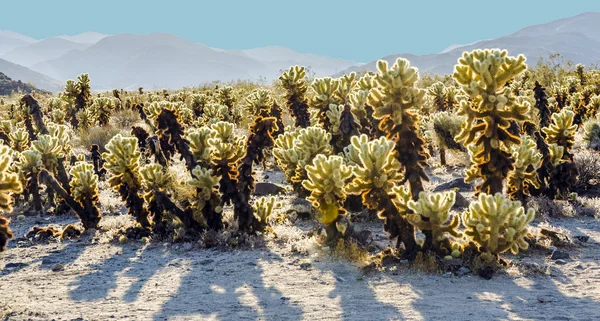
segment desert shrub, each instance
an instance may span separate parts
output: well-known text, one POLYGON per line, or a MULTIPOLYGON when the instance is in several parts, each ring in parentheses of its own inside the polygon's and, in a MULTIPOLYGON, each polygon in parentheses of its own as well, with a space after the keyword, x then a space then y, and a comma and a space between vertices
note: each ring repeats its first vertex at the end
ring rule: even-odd
POLYGON ((573 161, 577 169, 579 174, 577 182, 574 187, 574 191, 581 192, 597 189, 600 185, 600 153, 595 151, 583 150, 574 155, 573 161))
POLYGON ((102 152, 106 151, 105 145, 115 136, 121 132, 121 130, 117 128, 110 126, 106 126, 104 127, 94 127, 90 128, 87 132, 81 132, 80 134, 79 145, 87 150, 90 146, 94 145, 98 145, 100 147, 100 151, 102 152))

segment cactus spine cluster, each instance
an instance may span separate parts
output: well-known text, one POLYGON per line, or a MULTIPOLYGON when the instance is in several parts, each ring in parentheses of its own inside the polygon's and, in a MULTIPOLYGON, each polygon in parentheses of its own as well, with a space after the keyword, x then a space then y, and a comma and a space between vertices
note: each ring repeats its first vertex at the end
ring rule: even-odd
MULTIPOLYGON (((0 212, 9 212, 12 210, 13 194, 18 194, 22 191, 22 187, 18 175, 10 171, 12 164, 12 155, 8 146, 0 145, 0 212)), ((8 240, 14 236, 8 225, 8 220, 0 214, 0 252, 5 250, 8 240)))
POLYGON ((306 77, 306 71, 304 67, 298 66, 292 66, 289 70, 283 73, 279 78, 282 86, 286 91, 286 98, 288 107, 295 119, 295 123, 297 127, 305 128, 310 126, 310 116, 308 110, 308 102, 306 95, 308 88, 306 77))

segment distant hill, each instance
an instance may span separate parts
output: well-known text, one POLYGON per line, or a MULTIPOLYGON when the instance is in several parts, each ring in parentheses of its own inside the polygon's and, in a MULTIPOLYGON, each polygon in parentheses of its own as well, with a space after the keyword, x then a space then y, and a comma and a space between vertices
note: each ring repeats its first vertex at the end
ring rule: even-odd
POLYGON ((28 45, 35 42, 36 40, 8 30, 0 30, 0 56, 1 56, 10 51, 16 48, 28 45))
POLYGON ((154 33, 147 35, 122 34, 104 37, 96 43, 81 50, 72 50, 57 58, 35 64, 31 68, 36 71, 62 81, 74 78, 81 73, 89 73, 92 81, 92 88, 97 89, 127 88, 134 89, 140 86, 148 89, 177 88, 196 85, 215 80, 225 81, 236 80, 256 80, 262 77, 272 80, 280 74, 280 70, 295 64, 310 65, 312 70, 319 76, 324 76, 357 64, 356 62, 298 53, 286 48, 270 47, 246 50, 224 50, 212 48, 168 34, 154 33))
POLYGON ((26 67, 16 64, 10 62, 2 59, 0 59, 0 72, 13 79, 17 79, 23 82, 33 84, 35 87, 52 92, 56 92, 61 91, 64 86, 62 82, 56 80, 42 74, 34 71, 26 67))
POLYGON ((30 67, 38 63, 58 58, 70 51, 75 50, 81 50, 87 48, 90 44, 82 44, 56 37, 57 38, 50 38, 39 41, 20 47, 14 49, 1 56, 1 58, 23 66, 30 67))
POLYGON ((96 32, 86 32, 77 35, 71 36, 64 35, 55 37, 62 39, 81 44, 93 44, 108 36, 108 35, 103 34, 96 32))
POLYGON ((18 92, 30 93, 34 91, 42 91, 31 85, 30 84, 24 83, 19 80, 12 80, 11 78, 0 72, 0 96, 5 95, 9 95, 13 93, 18 92))
MULTIPOLYGON (((455 64, 464 51, 468 51, 478 48, 496 48, 507 49, 510 55, 524 54, 528 59, 527 64, 534 67, 540 57, 559 52, 565 59, 586 65, 596 64, 600 62, 600 17, 600 13, 585 13, 573 17, 562 19, 547 23, 528 27, 506 36, 495 39, 480 41, 467 45, 452 46, 441 53, 428 55, 395 54, 380 58, 393 63, 399 56, 410 60, 411 65, 418 67, 420 72, 426 74, 445 74, 452 73, 455 64)), ((338 74, 354 71, 369 70, 376 71, 376 60, 358 67, 351 67, 338 74)))

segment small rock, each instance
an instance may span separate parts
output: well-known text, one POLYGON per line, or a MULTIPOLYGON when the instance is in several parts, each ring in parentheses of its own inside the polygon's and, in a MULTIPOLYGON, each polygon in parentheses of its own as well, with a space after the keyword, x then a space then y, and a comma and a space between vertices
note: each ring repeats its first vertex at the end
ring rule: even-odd
POLYGON ((285 188, 282 187, 276 184, 265 182, 257 182, 255 188, 255 194, 260 196, 267 195, 275 195, 280 194, 285 192, 285 188))
POLYGON ((5 269, 11 269, 22 268, 27 266, 30 264, 20 262, 16 262, 14 263, 7 263, 4 268, 5 269))
POLYGON ((64 271, 64 266, 61 264, 57 264, 55 265, 50 269, 54 272, 57 272, 64 271))
POLYGON ((456 193, 455 202, 453 206, 452 207, 453 210, 458 210, 462 209, 467 208, 469 207, 470 203, 462 194, 458 193, 456 193))
POLYGON ((552 253, 551 258, 552 260, 556 260, 563 259, 561 260, 570 259, 570 257, 569 253, 562 251, 558 250, 554 250, 552 253))
POLYGON ((546 303, 553 302, 553 299, 549 297, 538 297, 537 300, 539 303, 546 303))
POLYGON ((214 260, 210 259, 206 259, 198 261, 198 264, 203 265, 207 265, 214 262, 214 260))
POLYGON ((343 278, 339 276, 335 276, 335 279, 339 282, 344 282, 347 281, 343 278))
POLYGON ((555 263, 559 265, 564 265, 568 263, 564 260, 562 259, 558 259, 554 261, 556 262, 555 263))
POLYGON ((305 270, 309 270, 311 267, 312 266, 311 263, 305 262, 306 263, 301 263, 300 266, 301 269, 305 270))
POLYGON ((297 198, 292 202, 291 209, 292 210, 296 212, 299 218, 310 218, 312 211, 312 203, 303 198, 297 198))
POLYGON ((463 266, 461 267, 460 267, 456 273, 456 275, 460 277, 468 274, 471 272, 469 269, 463 266))
POLYGON ((283 296, 279 299, 282 301, 288 301, 292 299, 289 297, 283 296))
POLYGON ((464 177, 459 177, 461 178, 457 178, 445 183, 443 183, 435 187, 433 191, 435 192, 439 192, 449 190, 458 189, 459 192, 468 192, 472 191, 472 184, 466 183, 464 181, 464 177))
POLYGON ((574 236, 574 238, 580 242, 584 243, 588 242, 589 238, 589 236, 585 235, 577 235, 579 236, 574 236))

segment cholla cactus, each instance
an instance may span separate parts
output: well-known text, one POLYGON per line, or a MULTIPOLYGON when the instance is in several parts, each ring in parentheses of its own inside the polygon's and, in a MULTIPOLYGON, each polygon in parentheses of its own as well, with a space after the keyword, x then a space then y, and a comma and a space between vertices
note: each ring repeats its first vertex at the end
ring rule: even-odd
POLYGON ((590 117, 595 117, 598 113, 599 110, 600 112, 600 95, 594 95, 590 97, 590 100, 586 108, 587 110, 587 115, 590 117))
POLYGON ((22 152, 28 148, 29 146, 29 138, 28 134, 24 128, 20 127, 16 127, 16 128, 8 133, 8 135, 10 139, 11 146, 14 150, 18 152, 22 152))
MULTIPOLYGON (((71 200, 71 196, 55 182, 49 182, 49 173, 45 180, 49 186, 55 189, 56 192, 64 198, 69 205, 76 213, 79 217, 85 229, 97 228, 100 221, 101 217, 97 204, 99 200, 98 189, 98 177, 93 169, 93 165, 85 162, 79 162, 70 169, 71 178, 70 185, 71 194, 73 199, 71 200), (80 206, 73 205, 72 202, 77 202, 80 206)), ((39 177, 45 177, 42 173, 39 177)))
POLYGON ((89 108, 93 118, 97 121, 99 126, 107 126, 111 115, 113 111, 116 107, 115 103, 112 98, 103 97, 95 99, 93 103, 89 108))
POLYGON ((85 109, 79 111, 74 114, 74 118, 77 123, 78 124, 76 128, 78 128, 82 130, 83 131, 87 131, 95 122, 94 116, 89 109, 85 109))
POLYGON ((200 222, 204 221, 209 228, 215 230, 220 230, 223 228, 222 217, 222 209, 221 198, 217 186, 219 182, 219 178, 212 173, 212 170, 198 166, 192 171, 192 179, 187 183, 196 188, 196 196, 192 203, 194 221, 200 222))
POLYGON ((16 164, 22 174, 23 174, 26 181, 26 188, 33 198, 33 202, 34 210, 38 211, 42 210, 42 204, 39 190, 39 186, 38 175, 42 168, 43 168, 42 157, 39 151, 30 149, 25 151, 21 153, 19 160, 16 164))
POLYGON ((535 188, 536 189, 540 188, 540 182, 537 171, 540 167, 542 162, 542 155, 537 149, 536 143, 531 137, 526 135, 521 137, 521 145, 511 147, 511 153, 514 160, 513 170, 508 175, 508 191, 511 198, 522 201, 529 195, 531 189, 535 188))
POLYGON ((502 192, 503 181, 513 167, 513 161, 509 152, 511 146, 520 144, 520 139, 509 132, 511 121, 525 121, 529 112, 529 104, 521 105, 506 83, 527 69, 525 56, 520 55, 516 58, 509 56, 506 50, 490 49, 465 52, 456 65, 453 76, 455 80, 461 87, 463 92, 471 98, 473 105, 465 100, 461 101, 459 114, 467 117, 460 132, 455 139, 461 142, 472 152, 471 156, 473 163, 467 174, 470 180, 481 178, 482 182, 476 186, 477 192, 491 194, 502 192))
POLYGON ((364 135, 352 137, 352 143, 348 148, 347 155, 353 155, 354 162, 353 169, 354 177, 346 189, 347 194, 361 195, 363 203, 367 208, 377 210, 379 217, 384 220, 384 228, 391 239, 397 238, 396 247, 400 248, 403 242, 406 249, 402 257, 411 258, 416 254, 417 248, 413 227, 403 217, 408 213, 408 208, 400 206, 395 206, 401 195, 393 192, 393 188, 402 182, 401 165, 395 155, 395 142, 383 137, 368 142, 368 136, 364 135))
POLYGON ((431 116, 431 124, 433 136, 433 144, 439 148, 440 164, 445 167, 446 163, 446 150, 457 150, 464 151, 464 147, 455 140, 455 136, 461 131, 461 124, 464 122, 465 118, 449 111, 444 111, 442 112, 436 113, 431 116))
POLYGON ((310 120, 306 95, 308 88, 306 78, 306 71, 304 67, 296 66, 292 66, 289 70, 285 72, 279 77, 282 86, 286 91, 286 96, 288 107, 295 119, 295 123, 297 127, 305 128, 310 126, 310 120))
POLYGON ((161 142, 161 149, 163 146, 163 142, 165 142, 173 148, 177 150, 186 164, 187 169, 191 172, 197 165, 197 162, 190 149, 189 141, 185 139, 183 129, 180 123, 179 123, 177 115, 172 111, 167 109, 163 109, 156 120, 158 135, 161 142))
MULTIPOLYGON (((431 234, 431 239, 426 241, 425 250, 431 246, 446 255, 452 252, 452 247, 447 236, 461 237, 461 233, 457 230, 460 224, 460 219, 458 215, 450 215, 450 211, 455 201, 456 193, 452 191, 440 193, 433 193, 429 194, 422 192, 419 195, 418 201, 409 201, 406 206, 413 212, 406 215, 406 220, 420 230, 431 234), (429 240, 432 244, 426 244, 429 240)), ((402 186, 394 188, 396 193, 406 195, 406 191, 400 193, 397 189, 406 189, 402 186)))
POLYGON ((429 96, 431 96, 433 102, 434 110, 439 111, 443 111, 447 109, 446 102, 446 96, 445 98, 446 89, 445 85, 441 82, 436 82, 429 87, 427 92, 429 96))
MULTIPOLYGON (((12 155, 8 146, 0 145, 0 212, 8 212, 12 210, 13 194, 19 194, 23 190, 17 174, 9 171, 9 170, 12 165, 12 155)), ((5 250, 8 240, 14 236, 9 228, 7 219, 0 215, 0 252, 5 250)))
POLYGON ((153 215, 153 220, 155 224, 162 222, 162 214, 165 209, 163 205, 160 201, 160 197, 155 196, 159 193, 167 193, 172 180, 170 175, 165 171, 161 165, 157 164, 147 164, 140 168, 140 174, 141 182, 145 192, 143 196, 144 199, 148 205, 148 212, 153 215))
POLYGON ((211 125, 220 121, 226 121, 230 120, 230 114, 228 106, 212 103, 208 103, 204 108, 202 117, 200 120, 201 124, 211 125))
POLYGON ((275 210, 282 207, 281 203, 276 201, 275 197, 271 196, 267 196, 263 197, 257 198, 252 206, 256 221, 260 223, 261 230, 264 230, 268 224, 268 220, 273 214, 275 210))
POLYGON ((344 104, 349 104, 349 95, 354 89, 357 84, 356 73, 352 72, 349 74, 344 74, 342 77, 338 78, 338 83, 339 83, 337 91, 335 92, 335 96, 339 102, 339 103, 344 104))
POLYGON ((220 88, 217 94, 217 98, 220 104, 227 106, 229 109, 233 108, 236 101, 237 100, 233 92, 233 87, 229 86, 225 86, 220 88))
POLYGON ((307 175, 308 178, 302 182, 303 187, 310 192, 310 196, 307 198, 319 212, 319 220, 326 225, 327 239, 327 244, 335 244, 338 238, 344 236, 345 229, 340 230, 336 225, 345 214, 344 203, 346 196, 345 186, 347 182, 352 176, 352 170, 344 164, 342 156, 331 156, 327 157, 320 154, 315 157, 312 164, 306 167, 307 175))
POLYGON ((299 133, 298 129, 294 131, 288 131, 278 137, 277 138, 274 143, 273 154, 279 166, 283 171, 288 181, 292 182, 292 179, 295 175, 298 164, 300 157, 297 152, 294 148, 294 143, 299 133))
POLYGON ((141 154, 138 149, 137 139, 134 137, 124 137, 120 134, 117 134, 109 141, 105 147, 107 151, 101 155, 105 161, 104 167, 108 170, 111 175, 108 182, 111 187, 120 193, 122 200, 125 201, 130 214, 134 216, 139 224, 143 227, 149 227, 148 213, 144 207, 144 203, 138 192, 142 187, 140 173, 140 158, 141 154))
POLYGON ((192 95, 191 104, 191 108, 193 111, 195 116, 197 117, 201 117, 204 111, 204 107, 206 106, 209 101, 208 95, 204 94, 194 94, 192 95))
POLYGON ((78 128, 79 124, 77 113, 83 111, 90 105, 92 97, 90 83, 90 79, 88 74, 80 74, 77 78, 77 82, 69 79, 66 83, 64 95, 66 99, 69 104, 73 104, 73 107, 70 112, 71 119, 71 123, 74 128, 78 128))
POLYGON ((549 145, 555 143, 563 147, 565 151, 565 156, 569 155, 571 149, 574 143, 574 137, 578 126, 573 124, 575 113, 567 108, 560 111, 562 112, 552 114, 552 122, 549 127, 542 128, 542 130, 546 135, 546 139, 549 145))
POLYGON ((318 123, 327 131, 331 131, 332 124, 326 114, 330 109, 330 104, 339 104, 340 102, 337 96, 337 91, 340 84, 340 80, 329 77, 319 78, 314 80, 311 86, 314 93, 314 97, 311 103, 311 107, 315 108, 318 112, 317 116, 318 118, 318 123))
POLYGON ((392 67, 388 68, 388 61, 381 60, 377 62, 378 73, 375 77, 376 88, 372 90, 369 99, 369 103, 374 109, 373 117, 379 120, 379 129, 385 133, 387 137, 395 142, 398 159, 405 170, 405 180, 409 182, 411 192, 414 198, 423 190, 422 180, 429 180, 423 168, 426 164, 427 154, 424 149, 424 140, 418 135, 419 117, 413 110, 424 103, 425 90, 415 87, 419 77, 417 69, 411 66, 408 60, 398 58, 392 67))
POLYGON ((204 126, 199 128, 192 128, 188 130, 185 137, 189 142, 190 149, 194 157, 197 161, 199 165, 204 166, 209 166, 211 162, 210 157, 210 147, 208 143, 208 139, 212 137, 216 133, 209 127, 204 126))
POLYGON ((265 89, 258 89, 254 91, 253 90, 252 94, 245 98, 245 102, 249 109, 252 114, 261 116, 268 117, 270 112, 270 107, 272 106, 273 102, 270 91, 265 89))
POLYGON ((527 233, 529 223, 535 218, 535 212, 533 209, 525 210, 519 201, 510 201, 501 194, 489 195, 481 192, 476 202, 471 203, 469 210, 463 214, 463 222, 467 229, 464 233, 468 236, 480 247, 481 257, 484 262, 490 262, 500 254, 508 250, 515 254, 522 250, 528 249, 528 244, 524 239, 527 233))

